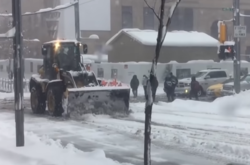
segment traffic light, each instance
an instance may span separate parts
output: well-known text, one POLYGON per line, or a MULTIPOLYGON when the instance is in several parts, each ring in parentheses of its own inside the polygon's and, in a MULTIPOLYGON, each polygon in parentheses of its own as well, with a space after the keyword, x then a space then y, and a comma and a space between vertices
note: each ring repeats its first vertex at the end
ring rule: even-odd
POLYGON ((232 59, 233 60, 235 56, 235 50, 234 45, 220 45, 219 53, 218 56, 220 60, 232 59))
POLYGON ((224 43, 225 42, 227 37, 226 26, 224 22, 220 22, 219 29, 219 39, 220 43, 224 43))

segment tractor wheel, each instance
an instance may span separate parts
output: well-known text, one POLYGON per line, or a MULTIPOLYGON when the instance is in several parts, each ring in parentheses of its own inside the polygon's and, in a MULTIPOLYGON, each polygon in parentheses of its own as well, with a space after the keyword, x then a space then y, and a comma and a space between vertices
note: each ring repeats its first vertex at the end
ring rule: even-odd
POLYGON ((37 114, 41 114, 45 112, 46 106, 45 100, 43 96, 42 92, 39 88, 33 87, 32 87, 30 96, 31 108, 33 112, 33 113, 37 114))
POLYGON ((63 94, 60 89, 61 88, 56 87, 52 87, 48 89, 47 96, 47 102, 48 110, 50 114, 50 115, 55 116, 61 116, 63 112, 62 100, 63 94))

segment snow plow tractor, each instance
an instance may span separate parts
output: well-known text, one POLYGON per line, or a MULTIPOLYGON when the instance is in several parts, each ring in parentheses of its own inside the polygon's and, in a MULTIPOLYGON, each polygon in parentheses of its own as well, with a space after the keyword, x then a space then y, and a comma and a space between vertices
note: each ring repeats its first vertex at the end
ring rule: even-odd
POLYGON ((129 109, 130 87, 104 87, 100 86, 94 73, 90 71, 88 71, 80 61, 81 50, 83 50, 80 42, 72 40, 57 40, 44 43, 42 47, 43 63, 38 72, 38 73, 31 76, 29 85, 31 108, 34 114, 41 114, 46 112, 46 107, 49 114, 55 116, 59 116, 66 115, 72 117, 78 117, 84 114, 91 113, 95 114, 122 115, 128 115, 129 109))

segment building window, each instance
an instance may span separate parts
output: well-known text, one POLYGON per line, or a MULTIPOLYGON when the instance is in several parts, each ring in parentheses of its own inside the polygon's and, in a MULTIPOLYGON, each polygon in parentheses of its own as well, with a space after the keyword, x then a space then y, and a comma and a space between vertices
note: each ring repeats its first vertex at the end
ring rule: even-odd
POLYGON ((169 28, 171 31, 174 30, 180 30, 189 31, 193 31, 193 22, 194 18, 193 9, 191 8, 176 8, 175 12, 171 20, 171 23, 169 28))
POLYGON ((103 68, 98 68, 97 71, 97 77, 99 78, 103 78, 104 76, 104 72, 103 68))
POLYGON ((132 6, 122 6, 122 28, 133 28, 133 15, 132 6))
MULTIPOLYGON (((244 17, 244 23, 247 28, 247 33, 250 33, 250 17, 244 17)), ((250 15, 250 10, 245 10, 244 13, 246 15, 250 15)))
POLYGON ((191 70, 189 69, 176 69, 176 77, 179 79, 185 78, 189 78, 191 75, 191 70))
POLYGON ((117 78, 118 70, 116 69, 111 69, 111 77, 112 79, 117 78))
POLYGON ((155 25, 154 27, 154 14, 152 10, 153 9, 151 9, 148 7, 144 7, 144 14, 143 12, 144 16, 143 14, 144 18, 144 29, 154 29, 155 25))

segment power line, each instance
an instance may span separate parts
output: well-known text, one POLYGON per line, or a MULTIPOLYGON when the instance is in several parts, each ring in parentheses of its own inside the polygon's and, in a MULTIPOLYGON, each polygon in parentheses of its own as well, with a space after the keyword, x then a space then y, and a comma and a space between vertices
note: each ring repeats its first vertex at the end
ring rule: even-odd
MULTIPOLYGON (((51 9, 47 8, 41 9, 39 11, 35 12, 27 12, 23 14, 22 15, 22 16, 26 16, 40 14, 52 12, 65 9, 69 8, 73 6, 77 3, 79 2, 70 2, 72 3, 56 6, 56 7, 51 9)), ((13 15, 11 14, 5 13, 7 14, 0 14, 0 17, 9 17, 13 15)), ((95 0, 90 0, 86 2, 79 3, 79 5, 83 5, 94 1, 95 0)))
MULTIPOLYGON (((22 16, 33 15, 45 13, 47 13, 60 10, 68 8, 75 5, 75 4, 79 2, 72 2, 74 3, 70 3, 62 5, 56 6, 55 8, 49 9, 51 8, 40 9, 39 11, 35 12, 27 12, 23 14, 22 15, 22 16)), ((0 17, 8 17, 12 16, 12 14, 0 14, 0 17)))

